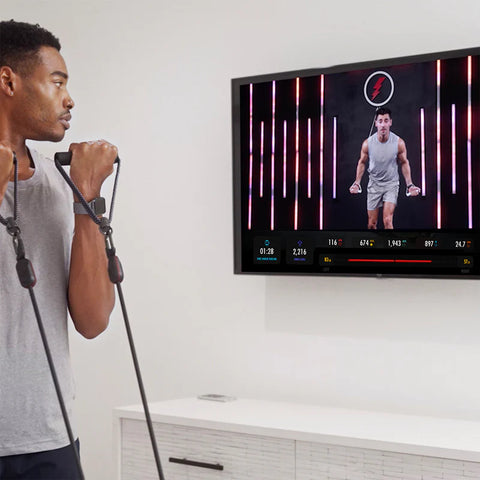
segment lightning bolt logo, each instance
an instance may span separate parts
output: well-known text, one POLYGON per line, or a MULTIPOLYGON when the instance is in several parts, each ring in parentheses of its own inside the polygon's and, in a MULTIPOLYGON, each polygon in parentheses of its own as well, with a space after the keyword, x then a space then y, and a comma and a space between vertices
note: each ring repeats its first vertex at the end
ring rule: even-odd
POLYGON ((394 93, 394 82, 390 74, 384 71, 375 71, 368 77, 363 86, 363 91, 365 99, 371 106, 378 107, 384 105, 390 101, 394 93), (372 90, 373 79, 375 83, 372 90), (388 92, 389 88, 391 92, 388 92))
POLYGON ((372 101, 378 96, 382 87, 384 80, 385 82, 386 77, 384 76, 378 79, 373 89, 373 92, 371 98, 372 101))

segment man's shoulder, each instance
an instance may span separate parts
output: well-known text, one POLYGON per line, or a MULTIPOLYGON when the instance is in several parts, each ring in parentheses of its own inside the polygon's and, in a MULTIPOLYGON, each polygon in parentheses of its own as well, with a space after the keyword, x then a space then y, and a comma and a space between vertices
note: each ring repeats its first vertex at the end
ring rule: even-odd
POLYGON ((34 163, 39 163, 43 164, 47 163, 54 164, 53 160, 37 150, 30 147, 29 146, 29 151, 34 163))
POLYGON ((49 176, 56 173, 56 169, 55 164, 53 159, 38 151, 29 147, 30 154, 36 169, 43 172, 49 176))
POLYGON ((397 142, 403 141, 401 137, 394 132, 392 131, 390 131, 390 134, 393 141, 399 141, 397 142))
POLYGON ((48 156, 34 149, 29 148, 30 154, 35 166, 35 173, 33 178, 35 182, 62 192, 66 195, 71 195, 71 190, 58 171, 55 164, 54 160, 48 156))
POLYGON ((393 141, 397 143, 399 147, 399 148, 403 148, 405 145, 405 141, 399 136, 392 132, 391 133, 393 136, 393 141))

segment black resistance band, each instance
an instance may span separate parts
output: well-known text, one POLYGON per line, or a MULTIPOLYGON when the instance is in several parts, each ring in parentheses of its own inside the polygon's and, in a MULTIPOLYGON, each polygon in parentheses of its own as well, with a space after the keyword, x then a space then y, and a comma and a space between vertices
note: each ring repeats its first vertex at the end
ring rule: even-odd
POLYGON ((163 473, 148 405, 134 343, 122 290, 120 284, 124 277, 122 266, 116 254, 115 248, 113 244, 111 223, 117 184, 120 167, 120 158, 115 159, 117 166, 112 195, 109 217, 97 217, 88 203, 66 172, 63 166, 70 165, 72 156, 71 152, 55 153, 55 165, 65 180, 79 200, 92 220, 99 226, 99 230, 105 237, 106 252, 108 261, 108 270, 110 281, 116 285, 118 294, 120 301, 133 362, 137 378, 138 385, 142 401, 151 442, 154 455, 159 478, 161 480, 165 480, 163 473))
POLYGON ((5 218, 0 215, 0 223, 6 227, 8 234, 12 236, 13 244, 17 262, 16 267, 17 273, 22 287, 28 289, 47 359, 52 378, 71 446, 74 453, 75 461, 81 480, 85 480, 78 452, 76 446, 61 390, 46 335, 33 288, 36 283, 36 277, 31 263, 25 256, 25 250, 20 229, 17 222, 18 218, 18 205, 17 198, 18 176, 18 162, 15 153, 13 154, 14 172, 14 196, 13 217, 9 217, 5 218))
POLYGON ((377 113, 380 108, 381 107, 377 107, 374 114, 372 123, 369 134, 367 138, 369 138, 372 134, 375 124, 377 113))

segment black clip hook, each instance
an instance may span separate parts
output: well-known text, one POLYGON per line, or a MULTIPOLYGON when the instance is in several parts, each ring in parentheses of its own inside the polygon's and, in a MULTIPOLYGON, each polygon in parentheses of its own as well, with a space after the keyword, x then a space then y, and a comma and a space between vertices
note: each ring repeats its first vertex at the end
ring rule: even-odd
POLYGON ((16 221, 13 217, 10 217, 6 218, 6 227, 7 231, 11 236, 16 237, 20 234, 20 229, 16 221))
POLYGON ((113 231, 110 225, 110 221, 108 217, 102 216, 100 219, 99 228, 100 232, 106 237, 110 237, 113 231))

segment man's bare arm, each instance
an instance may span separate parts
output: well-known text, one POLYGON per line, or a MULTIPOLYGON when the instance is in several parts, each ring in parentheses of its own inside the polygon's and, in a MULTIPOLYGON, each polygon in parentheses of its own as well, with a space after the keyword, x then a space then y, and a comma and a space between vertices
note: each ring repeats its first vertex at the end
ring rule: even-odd
POLYGON ((349 189, 351 194, 356 194, 361 193, 361 181, 363 177, 368 159, 368 142, 369 141, 365 140, 362 145, 360 156, 357 166, 356 173, 356 178, 354 182, 349 189))
POLYGON ((413 184, 411 176, 411 171, 410 164, 408 160, 407 155, 406 145, 403 139, 399 139, 399 146, 397 160, 401 168, 402 174, 404 177, 406 184, 407 191, 407 195, 412 196, 416 196, 420 194, 421 189, 413 184))
MULTIPOLYGON (((97 225, 93 222, 88 215, 76 214, 75 219, 75 232, 72 245, 68 295, 70 313, 76 329, 87 338, 94 338, 107 328, 109 321, 109 317, 114 305, 114 288, 108 276, 104 237, 100 232, 97 225)), ((71 144, 72 160, 70 172, 72 179, 86 199, 90 201, 99 196, 102 183, 113 170, 113 164, 117 154, 117 148, 103 141, 71 144)))

